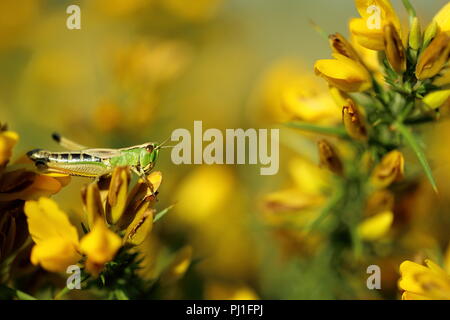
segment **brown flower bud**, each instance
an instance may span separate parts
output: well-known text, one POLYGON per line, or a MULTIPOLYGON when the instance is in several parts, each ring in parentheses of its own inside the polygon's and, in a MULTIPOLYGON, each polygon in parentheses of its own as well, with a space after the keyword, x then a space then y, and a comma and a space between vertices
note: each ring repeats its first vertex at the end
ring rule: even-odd
POLYGON ((335 54, 336 53, 337 53, 347 57, 355 61, 362 63, 362 61, 358 54, 350 42, 348 42, 340 33, 330 34, 329 39, 330 46, 335 54))
POLYGON ((97 183, 91 183, 82 189, 82 198, 85 210, 87 216, 87 220, 89 228, 91 229, 98 218, 104 218, 104 211, 99 189, 97 183))
POLYGON ((320 140, 318 143, 319 156, 320 160, 320 165, 328 169, 334 173, 339 175, 343 175, 343 166, 339 156, 334 148, 328 141, 324 140, 320 140))
POLYGON ((343 123, 349 136, 356 140, 366 141, 368 137, 366 128, 364 120, 360 114, 358 109, 354 102, 350 98, 347 105, 343 107, 342 113, 343 123))
POLYGON ((109 224, 115 224, 119 220, 123 213, 126 205, 127 200, 127 196, 128 186, 130 179, 130 173, 128 167, 116 167, 113 172, 107 198, 106 207, 106 217, 109 224))
POLYGON ((448 32, 443 32, 438 34, 435 38, 421 55, 419 59, 418 63, 416 67, 416 77, 421 80, 427 79, 433 77, 439 73, 443 68, 447 62, 450 54, 450 36, 448 32))
POLYGON ((125 235, 122 242, 134 245, 139 245, 145 240, 152 230, 154 213, 155 211, 151 209, 148 209, 149 203, 145 202, 136 214, 133 220, 126 230, 125 235))
POLYGON ((159 187, 162 181, 162 174, 158 171, 153 171, 147 178, 148 182, 153 186, 153 190, 150 190, 147 183, 140 178, 134 187, 129 194, 127 200, 127 204, 125 209, 121 217, 116 224, 116 227, 120 230, 126 229, 133 220, 137 212, 144 202, 149 202, 150 205, 156 201, 156 194, 159 187))
POLYGON ((385 52, 388 60, 393 69, 398 73, 403 73, 406 69, 406 59, 405 50, 400 37, 396 29, 393 24, 387 24, 384 28, 384 36, 385 52))
POLYGON ((390 152, 383 157, 381 161, 374 169, 372 173, 371 180, 372 185, 378 188, 382 189, 387 187, 394 182, 400 181, 404 175, 404 158, 402 153, 396 150, 390 152))

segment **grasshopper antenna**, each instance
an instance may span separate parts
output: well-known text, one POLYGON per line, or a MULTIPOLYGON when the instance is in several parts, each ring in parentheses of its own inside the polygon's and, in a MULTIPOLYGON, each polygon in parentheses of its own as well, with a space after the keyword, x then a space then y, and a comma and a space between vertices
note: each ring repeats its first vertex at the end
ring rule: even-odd
POLYGON ((170 137, 167 138, 160 144, 155 148, 157 149, 161 149, 173 147, 175 146, 165 146, 165 144, 169 141, 170 137))

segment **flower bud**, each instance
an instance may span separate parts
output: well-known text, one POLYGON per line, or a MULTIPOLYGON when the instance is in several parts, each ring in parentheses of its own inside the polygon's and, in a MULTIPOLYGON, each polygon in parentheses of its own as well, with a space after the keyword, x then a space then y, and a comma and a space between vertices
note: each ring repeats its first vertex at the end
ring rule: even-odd
POLYGON ((384 26, 384 38, 385 50, 387 58, 389 62, 392 67, 397 73, 403 73, 406 69, 406 60, 405 51, 401 40, 395 28, 392 24, 388 24, 384 26))
POLYGON ((439 73, 445 65, 447 63, 450 52, 450 38, 449 33, 440 33, 430 44, 426 49, 421 55, 419 59, 418 63, 416 67, 416 77, 421 80, 427 79, 433 77, 439 73))
POLYGON ((438 32, 438 25, 434 19, 427 27, 424 34, 423 44, 423 48, 427 48, 430 43, 431 42, 438 32))
POLYGON ((104 211, 102 203, 99 189, 97 183, 91 183, 86 187, 82 189, 82 198, 86 214, 87 214, 87 219, 88 225, 90 229, 94 226, 95 221, 99 218, 104 218, 104 211))
POLYGON ((346 106, 343 107, 342 113, 343 123, 349 136, 356 140, 366 141, 368 137, 367 132, 364 121, 357 108, 353 101, 349 99, 346 106))
POLYGON ((414 17, 413 19, 409 36, 409 47, 415 50, 419 50, 420 46, 421 46, 422 40, 421 26, 418 18, 414 17))
POLYGON ((152 229, 153 224, 154 210, 148 209, 149 203, 147 202, 142 205, 142 207, 138 211, 135 217, 131 223, 128 227, 125 233, 123 240, 124 243, 128 243, 136 246, 141 244, 147 237, 150 233, 152 229))
POLYGON ((318 143, 319 157, 321 166, 326 168, 336 174, 341 175, 343 174, 343 166, 341 160, 339 156, 332 145, 328 141, 324 140, 320 140, 318 143))
POLYGON ((362 62, 358 54, 352 45, 339 33, 336 33, 329 36, 330 47, 331 47, 334 53, 340 54, 360 63, 362 62))
POLYGON ((134 187, 129 194, 127 199, 127 203, 123 213, 119 220, 117 221, 116 226, 118 230, 122 230, 127 228, 133 220, 135 216, 138 211, 142 206, 144 202, 149 202, 151 205, 156 199, 156 193, 162 181, 162 174, 158 171, 153 171, 147 178, 148 182, 153 186, 153 194, 146 183, 140 178, 134 187))
POLYGON ((373 186, 380 189, 385 188, 392 184, 394 182, 400 181, 404 175, 404 158, 402 153, 396 150, 390 152, 384 156, 379 164, 373 170, 371 178, 371 182, 373 186))
POLYGON ((125 167, 116 167, 113 172, 109 188, 106 205, 106 217, 109 224, 115 224, 119 220, 122 215, 126 205, 127 197, 128 186, 130 178, 129 168, 125 167))

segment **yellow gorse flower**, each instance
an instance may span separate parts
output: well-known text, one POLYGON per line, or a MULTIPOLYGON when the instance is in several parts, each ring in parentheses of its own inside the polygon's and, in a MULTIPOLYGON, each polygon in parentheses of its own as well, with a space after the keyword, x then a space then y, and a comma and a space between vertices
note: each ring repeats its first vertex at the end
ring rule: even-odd
POLYGON ((351 32, 355 40, 363 47, 373 50, 381 51, 385 49, 384 34, 384 27, 391 23, 398 33, 401 34, 400 23, 399 19, 389 0, 355 0, 357 10, 361 16, 361 18, 355 18, 350 21, 349 26, 351 32))
POLYGON ((40 265, 47 270, 55 272, 60 272, 65 271, 68 266, 76 263, 80 260, 81 256, 79 252, 79 240, 77 230, 70 222, 66 214, 60 210, 56 203, 50 199, 42 197, 37 201, 26 201, 24 210, 27 218, 30 233, 35 245, 32 250, 31 257, 31 262, 36 265, 40 265))
POLYGON ((357 62, 341 54, 334 53, 333 56, 336 59, 324 59, 316 61, 314 68, 316 74, 324 78, 331 85, 345 92, 358 92, 367 90, 371 88, 372 84, 370 75, 364 66, 357 62))
POLYGON ((399 288, 404 291, 402 295, 402 299, 407 300, 450 300, 450 275, 442 268, 432 261, 427 259, 424 266, 414 262, 408 261, 404 261, 400 266, 400 270, 401 278, 398 284, 399 288))

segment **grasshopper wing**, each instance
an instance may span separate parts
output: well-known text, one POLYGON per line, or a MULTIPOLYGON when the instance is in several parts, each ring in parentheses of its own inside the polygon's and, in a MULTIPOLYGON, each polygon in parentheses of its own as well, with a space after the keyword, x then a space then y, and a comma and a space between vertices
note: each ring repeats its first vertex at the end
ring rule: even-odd
POLYGON ((119 156, 122 154, 121 150, 117 149, 116 149, 96 148, 94 149, 88 149, 82 150, 83 154, 92 155, 90 156, 102 159, 108 159, 119 156))

